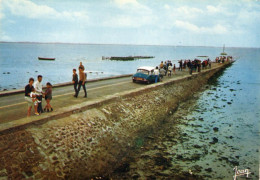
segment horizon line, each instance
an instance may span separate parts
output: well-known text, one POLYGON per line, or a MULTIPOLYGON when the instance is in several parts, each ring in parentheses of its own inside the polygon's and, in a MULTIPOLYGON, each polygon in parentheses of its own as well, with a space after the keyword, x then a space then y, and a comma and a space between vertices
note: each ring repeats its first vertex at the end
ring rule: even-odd
MULTIPOLYGON (((103 43, 88 43, 70 42, 45 42, 27 41, 0 41, 0 43, 23 43, 40 44, 69 44, 86 45, 117 45, 134 46, 167 46, 184 47, 205 47, 218 48, 222 48, 222 46, 212 46, 194 45, 169 45, 163 44, 165 45, 153 44, 123 44, 103 43)), ((260 47, 243 47, 227 46, 229 47, 224 46, 227 48, 256 48, 256 49, 260 48, 260 47)))

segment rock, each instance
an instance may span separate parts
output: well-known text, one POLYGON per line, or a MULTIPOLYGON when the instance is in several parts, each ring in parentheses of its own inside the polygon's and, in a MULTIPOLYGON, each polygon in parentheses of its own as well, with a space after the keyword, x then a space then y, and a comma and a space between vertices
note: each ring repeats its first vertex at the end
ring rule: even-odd
POLYGON ((214 132, 218 132, 219 128, 215 127, 213 128, 214 132))
POLYGON ((199 118, 200 121, 204 121, 204 118, 199 118))
POLYGON ((196 148, 200 148, 202 147, 196 144, 192 147, 196 148))
POLYGON ((229 162, 234 166, 238 166, 239 164, 239 162, 235 160, 230 160, 229 162))
POLYGON ((148 176, 145 178, 148 180, 156 180, 156 176, 152 175, 148 176))
POLYGON ((166 158, 161 154, 159 154, 159 155, 153 158, 155 162, 155 165, 159 166, 163 166, 165 170, 165 167, 171 167, 172 166, 171 161, 171 160, 169 157, 168 159, 166 158))
POLYGON ((25 171, 25 174, 30 177, 31 176, 33 176, 33 172, 29 170, 25 171))
POLYGON ((212 168, 209 168, 205 169, 205 171, 210 172, 212 172, 212 168))
POLYGON ((211 144, 214 144, 218 142, 218 138, 214 137, 213 136, 213 141, 209 143, 211 144))
POLYGON ((7 72, 7 74, 10 74, 10 72, 7 72))
POLYGON ((197 165, 196 165, 192 167, 192 172, 201 172, 202 168, 201 166, 197 165))
POLYGON ((145 159, 150 159, 150 156, 148 155, 141 155, 140 158, 145 159))
POLYGON ((199 160, 201 157, 201 155, 199 154, 193 154, 190 159, 193 160, 199 160))
POLYGON ((130 170, 130 166, 129 163, 125 163, 121 164, 118 168, 116 168, 114 172, 119 173, 125 173, 129 171, 130 170))
POLYGON ((233 104, 231 102, 227 102, 227 104, 233 104))
POLYGON ((179 160, 183 159, 183 156, 181 155, 177 155, 176 159, 180 159, 179 160))
POLYGON ((141 176, 137 173, 136 173, 132 175, 132 179, 137 179, 141 176))
POLYGON ((234 89, 229 89, 231 92, 236 90, 234 89))

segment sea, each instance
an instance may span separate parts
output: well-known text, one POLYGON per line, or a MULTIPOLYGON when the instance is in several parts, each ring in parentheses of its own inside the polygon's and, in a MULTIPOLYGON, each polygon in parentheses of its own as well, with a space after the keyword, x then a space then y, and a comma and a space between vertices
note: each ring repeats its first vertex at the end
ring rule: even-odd
MULTIPOLYGON (((199 56, 209 56, 212 60, 222 52, 222 47, 194 47, 172 46, 126 45, 106 45, 84 44, 77 44, 45 43, 0 43, 0 91, 6 90, 23 89, 28 82, 29 78, 32 77, 36 79, 38 75, 42 75, 44 84, 48 82, 54 84, 68 82, 72 81, 72 69, 74 68, 78 69, 79 63, 82 62, 88 72, 88 79, 93 79, 113 76, 127 74, 131 74, 135 73, 136 69, 141 66, 154 66, 159 65, 161 61, 170 60, 178 66, 178 60, 183 59, 193 59, 199 56), (141 59, 133 61, 118 61, 102 60, 102 56, 108 57, 115 56, 155 56, 151 59, 141 59), (42 61, 38 60, 38 57, 56 58, 55 61, 42 61)), ((227 53, 231 55, 242 56, 251 55, 255 64, 257 60, 255 56, 259 49, 226 48, 227 53)))
MULTIPOLYGON (((189 154, 187 150, 192 148, 196 144, 209 150, 208 153, 197 161, 193 161, 186 164, 183 159, 180 161, 173 156, 173 164, 178 163, 186 170, 192 170, 192 167, 197 164, 203 169, 197 173, 202 175, 209 174, 211 178, 205 179, 232 179, 235 166, 239 169, 250 169, 252 179, 259 179, 259 153, 260 141, 259 137, 260 103, 260 48, 244 48, 226 47, 224 52, 234 57, 236 61, 212 82, 209 82, 204 90, 197 95, 196 101, 189 106, 183 105, 184 114, 180 114, 182 118, 187 121, 186 125, 179 124, 180 133, 186 135, 189 140, 186 144, 187 149, 183 146, 174 145, 170 145, 164 150, 169 152, 176 151, 182 152, 181 149, 189 154), (193 124, 190 126, 185 126, 188 124, 193 124), (206 171, 202 168, 206 166, 206 171)), ((88 72, 88 79, 94 79, 119 75, 135 73, 136 69, 141 66, 155 66, 159 65, 161 61, 171 60, 178 68, 178 60, 193 59, 199 56, 207 56, 213 61, 223 51, 222 47, 159 46, 153 45, 99 45, 95 44, 27 43, 0 43, 0 91, 7 91, 17 89, 23 89, 30 77, 37 78, 37 75, 43 75, 43 83, 50 82, 54 84, 72 81, 72 68, 78 68, 80 62, 82 62, 88 72), (154 58, 148 59, 141 59, 133 61, 120 61, 102 60, 102 56, 108 57, 115 56, 154 56, 154 58), (37 57, 55 57, 56 61, 39 61, 37 57)), ((168 139, 160 138, 153 142, 167 144, 168 139)), ((168 130, 164 132, 168 134, 172 130, 168 130)))

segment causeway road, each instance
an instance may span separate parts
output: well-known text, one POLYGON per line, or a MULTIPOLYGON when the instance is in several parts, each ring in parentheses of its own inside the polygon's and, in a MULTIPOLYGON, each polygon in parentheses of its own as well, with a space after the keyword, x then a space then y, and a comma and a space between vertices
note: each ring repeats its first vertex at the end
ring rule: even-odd
MULTIPOLYGON (((74 93, 73 85, 69 85, 60 87, 53 87, 53 98, 51 102, 54 112, 46 112, 40 115, 39 117, 50 116, 56 111, 61 108, 68 107, 74 105, 80 104, 87 101, 94 101, 97 99, 101 99, 104 97, 127 91, 136 89, 141 88, 148 85, 140 83, 133 83, 130 75, 125 77, 118 77, 110 79, 95 81, 87 82, 86 86, 88 94, 88 98, 83 98, 84 94, 83 88, 81 88, 78 98, 73 97, 74 93)), ((15 93, 8 95, 0 96, 0 124, 10 123, 10 122, 18 120, 26 117, 27 113, 27 104, 24 99, 24 92, 15 93)), ((169 77, 164 76, 163 81, 165 81, 186 76, 189 76, 188 69, 181 71, 176 70, 176 74, 169 77)), ((32 108, 31 117, 28 118, 34 119, 34 118, 38 119, 40 118, 34 115, 34 111, 32 108)), ((220 66, 218 64, 212 63, 212 68, 220 66)), ((42 103, 43 109, 46 103, 44 99, 42 103)), ((45 82, 43 78, 43 85, 45 82)), ((196 72, 192 74, 197 74, 196 72)))

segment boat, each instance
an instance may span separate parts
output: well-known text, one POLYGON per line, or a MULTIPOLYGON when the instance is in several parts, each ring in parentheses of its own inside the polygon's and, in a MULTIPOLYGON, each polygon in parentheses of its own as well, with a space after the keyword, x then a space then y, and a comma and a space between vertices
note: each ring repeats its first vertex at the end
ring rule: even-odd
POLYGON ((225 51, 225 43, 223 46, 223 52, 219 55, 226 56, 227 56, 227 53, 225 51))
POLYGON ((48 58, 42 57, 38 57, 38 60, 43 60, 54 61, 56 59, 54 58, 48 58))
POLYGON ((139 59, 145 59, 154 58, 154 56, 116 56, 108 57, 102 56, 102 60, 110 60, 125 61, 131 61, 139 59))

